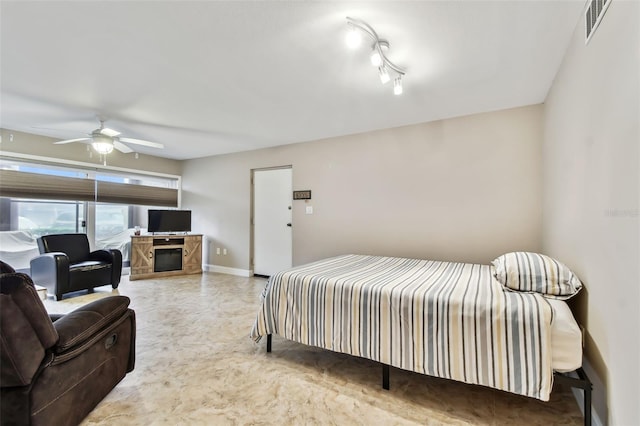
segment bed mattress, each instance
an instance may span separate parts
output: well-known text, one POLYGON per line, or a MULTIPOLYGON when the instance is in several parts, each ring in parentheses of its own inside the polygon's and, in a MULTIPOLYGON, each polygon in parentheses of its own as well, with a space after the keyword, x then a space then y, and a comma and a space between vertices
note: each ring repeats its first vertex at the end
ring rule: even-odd
POLYGON ((582 333, 569 307, 565 301, 553 299, 547 299, 553 310, 553 319, 551 325, 552 368, 556 371, 561 372, 567 372, 577 370, 582 364, 582 333))

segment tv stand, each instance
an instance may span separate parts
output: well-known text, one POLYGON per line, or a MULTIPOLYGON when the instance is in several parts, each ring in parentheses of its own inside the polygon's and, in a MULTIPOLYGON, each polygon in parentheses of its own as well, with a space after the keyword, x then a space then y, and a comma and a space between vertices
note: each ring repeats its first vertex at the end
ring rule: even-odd
POLYGON ((131 236, 131 265, 130 280, 202 273, 202 234, 189 235, 185 234, 153 234, 155 235, 131 236))

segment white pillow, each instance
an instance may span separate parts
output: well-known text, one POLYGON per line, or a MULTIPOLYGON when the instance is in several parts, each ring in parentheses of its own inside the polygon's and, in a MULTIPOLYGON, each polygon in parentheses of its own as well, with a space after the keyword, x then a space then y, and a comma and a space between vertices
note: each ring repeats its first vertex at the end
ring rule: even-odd
POLYGON ((494 276, 503 286, 510 290, 540 293, 548 297, 563 300, 567 300, 579 292, 583 285, 577 277, 567 266, 552 258, 538 253, 522 252, 511 252, 498 257, 491 262, 494 267, 494 276))

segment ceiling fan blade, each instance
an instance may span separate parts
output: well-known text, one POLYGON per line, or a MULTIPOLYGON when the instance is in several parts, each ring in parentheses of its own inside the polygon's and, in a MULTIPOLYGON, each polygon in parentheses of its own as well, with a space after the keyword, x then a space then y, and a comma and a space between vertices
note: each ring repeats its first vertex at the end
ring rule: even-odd
POLYGON ((129 153, 134 152, 134 150, 122 143, 118 141, 114 140, 113 143, 114 148, 123 153, 129 153))
POLYGON ((78 139, 73 139, 65 140, 54 142, 54 144, 65 144, 69 143, 78 142, 90 141, 92 139, 90 138, 76 138, 78 139))
POLYGON ((114 137, 120 135, 121 133, 115 130, 108 128, 102 128, 100 131, 101 134, 111 137, 114 137))
POLYGON ((128 138, 119 138, 119 141, 127 143, 135 144, 149 147, 163 149, 164 145, 160 143, 152 142, 138 139, 128 138))

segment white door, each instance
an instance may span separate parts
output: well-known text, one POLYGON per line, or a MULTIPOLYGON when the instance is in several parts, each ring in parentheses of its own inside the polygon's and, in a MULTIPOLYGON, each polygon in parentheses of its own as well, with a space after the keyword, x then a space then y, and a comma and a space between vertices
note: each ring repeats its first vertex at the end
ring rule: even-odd
POLYGON ((255 170, 253 180, 254 210, 254 274, 270 276, 279 271, 292 267, 292 168, 282 168, 281 169, 255 170))

